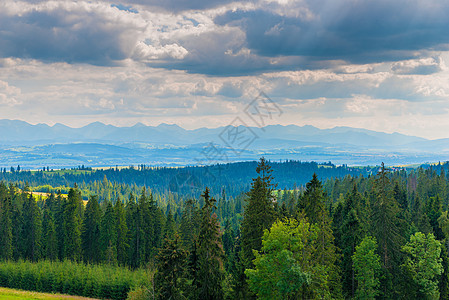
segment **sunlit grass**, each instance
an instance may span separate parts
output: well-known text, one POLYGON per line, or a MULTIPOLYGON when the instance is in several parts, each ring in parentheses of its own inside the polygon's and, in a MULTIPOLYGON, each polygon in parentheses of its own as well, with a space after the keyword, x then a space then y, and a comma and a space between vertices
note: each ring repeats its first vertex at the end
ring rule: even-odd
POLYGON ((0 287, 0 300, 39 300, 51 299, 53 300, 58 299, 62 299, 85 300, 92 299, 94 298, 89 298, 77 296, 73 296, 58 294, 38 293, 40 292, 25 291, 19 290, 0 287))

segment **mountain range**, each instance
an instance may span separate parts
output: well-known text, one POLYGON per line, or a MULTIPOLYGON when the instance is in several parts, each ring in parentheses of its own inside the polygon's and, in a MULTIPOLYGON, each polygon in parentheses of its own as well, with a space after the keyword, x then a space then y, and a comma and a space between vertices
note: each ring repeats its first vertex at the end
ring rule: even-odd
POLYGON ((83 164, 97 166, 147 163, 154 165, 185 165, 198 163, 211 162, 210 156, 212 151, 223 154, 219 160, 247 160, 256 159, 263 155, 271 159, 289 159, 327 161, 342 164, 360 165, 365 164, 378 164, 382 161, 399 164, 445 160, 449 159, 449 139, 429 140, 424 138, 396 133, 386 133, 350 127, 336 127, 329 129, 320 129, 313 126, 279 125, 271 125, 260 128, 256 127, 236 127, 226 126, 214 128, 202 128, 187 130, 177 125, 163 124, 156 126, 147 126, 141 123, 128 127, 121 127, 95 122, 80 128, 74 128, 61 124, 50 126, 46 124, 33 125, 23 121, 13 120, 0 120, 0 166, 21 164, 30 167, 49 165, 73 166, 83 164))

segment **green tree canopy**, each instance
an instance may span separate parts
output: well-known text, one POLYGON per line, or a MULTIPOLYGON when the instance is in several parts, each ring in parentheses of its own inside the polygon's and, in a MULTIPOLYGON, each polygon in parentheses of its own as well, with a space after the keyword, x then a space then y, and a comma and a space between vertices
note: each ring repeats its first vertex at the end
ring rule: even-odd
POLYGON ((438 280, 435 278, 443 272, 442 259, 440 258, 441 248, 441 243, 437 241, 432 233, 426 235, 420 232, 418 232, 410 237, 410 241, 404 246, 402 247, 402 251, 407 255, 403 266, 407 271, 412 280, 418 286, 420 298, 428 299, 439 299, 438 280))
POLYGON ((379 276, 381 268, 381 263, 379 255, 375 252, 377 249, 377 243, 375 238, 368 236, 366 236, 356 248, 356 250, 352 258, 355 275, 358 285, 356 292, 356 299, 374 299, 379 293, 379 276))

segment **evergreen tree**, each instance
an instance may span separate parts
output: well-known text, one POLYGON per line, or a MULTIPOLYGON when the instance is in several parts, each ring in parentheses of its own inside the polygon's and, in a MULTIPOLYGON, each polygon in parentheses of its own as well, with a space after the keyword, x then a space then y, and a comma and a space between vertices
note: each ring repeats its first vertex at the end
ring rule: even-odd
POLYGON ((185 299, 184 292, 184 284, 185 286, 184 274, 186 267, 188 253, 181 247, 179 235, 175 234, 172 240, 167 237, 164 242, 164 244, 156 258, 158 262, 158 271, 155 275, 154 279, 157 291, 158 299, 171 299, 175 300, 180 299, 185 299))
POLYGON ((12 206, 11 199, 8 194, 6 185, 2 182, 0 182, 0 260, 3 259, 7 260, 12 259, 13 251, 13 239, 12 206))
POLYGON ((234 265, 234 252, 235 234, 233 229, 230 224, 229 220, 227 219, 225 223, 224 233, 222 237, 222 242, 226 258, 226 270, 228 271, 230 270, 232 265, 234 265))
POLYGON ((375 181, 374 190, 376 197, 373 204, 372 219, 372 230, 377 240, 383 269, 386 275, 383 280, 382 284, 383 288, 383 297, 395 298, 392 294, 396 292, 393 286, 393 280, 398 279, 399 266, 401 257, 399 251, 404 239, 400 234, 401 230, 401 221, 398 217, 399 209, 395 199, 393 198, 390 186, 390 181, 387 175, 387 171, 383 163, 381 169, 375 181))
POLYGON ((437 196, 433 197, 430 198, 427 202, 427 206, 426 211, 429 221, 429 222, 432 227, 432 231, 437 239, 442 240, 440 239, 444 239, 443 233, 440 228, 439 225, 438 220, 440 217, 442 213, 442 207, 439 195, 437 193, 437 196))
POLYGON ((356 247, 361 241, 365 234, 364 227, 359 217, 359 206, 362 196, 358 192, 355 184, 351 193, 346 196, 344 207, 344 216, 343 223, 340 228, 341 236, 341 250, 343 255, 342 264, 342 284, 346 296, 354 298, 356 286, 354 269, 352 265, 352 257, 356 249, 356 247))
POLYGON ((253 263, 252 262, 254 258, 253 250, 260 251, 262 246, 262 238, 264 230, 270 228, 275 219, 274 202, 272 194, 275 187, 272 183, 273 177, 271 174, 272 170, 265 159, 261 158, 256 169, 258 177, 254 179, 251 185, 251 189, 247 194, 247 203, 245 207, 241 228, 241 244, 243 253, 242 257, 245 268, 253 268, 253 263))
POLYGON ((201 213, 197 206, 197 203, 192 199, 187 199, 184 203, 184 207, 181 218, 180 226, 179 228, 183 246, 190 252, 193 246, 193 241, 197 239, 198 233, 199 225, 201 221, 201 213))
POLYGON ((71 188, 68 194, 67 201, 64 206, 63 219, 63 231, 64 235, 63 246, 63 257, 73 260, 80 260, 81 256, 81 216, 80 212, 82 208, 82 199, 79 190, 75 188, 71 188))
POLYGON ((174 236, 176 232, 176 227, 175 229, 176 224, 175 224, 171 210, 169 210, 167 216, 164 228, 164 237, 167 238, 172 239, 174 236))
POLYGON ((324 267, 323 271, 324 273, 322 277, 327 279, 322 283, 322 289, 326 290, 328 285, 333 297, 341 297, 341 287, 339 271, 337 264, 338 257, 335 246, 333 233, 331 225, 331 219, 325 205, 326 199, 322 184, 314 173, 312 180, 307 183, 305 191, 300 201, 300 217, 303 213, 312 225, 316 225, 319 230, 314 258, 318 264, 324 267))
POLYGON ((124 266, 127 261, 127 254, 129 246, 128 237, 128 230, 126 216, 126 212, 122 202, 118 198, 114 207, 116 222, 117 243, 116 247, 117 251, 117 260, 120 265, 124 266))
POLYGON ((14 260, 17 260, 24 257, 23 253, 24 253, 23 230, 23 224, 24 222, 21 207, 20 209, 18 204, 14 205, 13 204, 12 219, 12 224, 14 224, 12 230, 12 246, 13 252, 12 250, 14 260))
POLYGON ((56 260, 58 257, 58 243, 57 238, 56 227, 54 219, 49 207, 44 210, 43 225, 43 252, 44 250, 43 256, 47 259, 52 260, 56 260))
POLYGON ((223 261, 224 254, 221 241, 221 236, 219 223, 216 215, 213 211, 216 200, 209 195, 209 190, 207 187, 202 195, 205 203, 202 209, 202 217, 198 240, 198 269, 195 282, 196 286, 196 295, 198 299, 211 300, 216 300, 223 299, 223 295, 222 282, 224 278, 223 261))
POLYGON ((82 242, 83 257, 85 262, 94 263, 100 263, 100 234, 101 212, 100 207, 98 201, 98 196, 90 196, 86 206, 86 210, 85 210, 81 236, 82 242))
POLYGON ((100 233, 100 239, 101 251, 103 259, 106 263, 111 264, 115 264, 117 260, 117 253, 116 246, 117 242, 116 221, 116 216, 111 202, 107 200, 106 208, 101 220, 100 233))
POLYGON ((42 218, 41 214, 36 202, 31 194, 24 193, 23 197, 25 198, 23 209, 23 220, 24 220, 22 232, 23 236, 22 237, 24 245, 24 258, 33 261, 40 259, 41 249, 42 218))
POLYGON ((311 224, 317 223, 320 219, 322 215, 325 210, 325 197, 323 187, 316 174, 314 172, 312 179, 306 185, 306 189, 304 193, 300 198, 299 203, 298 201, 300 211, 303 211, 311 224))
POLYGON ((144 250, 145 252, 144 241, 145 234, 143 230, 143 219, 141 210, 139 205, 136 204, 133 194, 131 194, 126 208, 127 214, 126 220, 127 218, 128 236, 129 244, 128 265, 132 268, 137 268, 144 264, 145 261, 144 250))

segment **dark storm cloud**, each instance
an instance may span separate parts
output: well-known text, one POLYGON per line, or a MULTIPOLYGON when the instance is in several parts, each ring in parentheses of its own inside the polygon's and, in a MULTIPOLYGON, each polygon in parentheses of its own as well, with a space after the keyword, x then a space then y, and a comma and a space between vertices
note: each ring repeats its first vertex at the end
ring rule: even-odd
POLYGON ((310 1, 309 9, 314 14, 311 18, 287 16, 282 16, 273 10, 260 9, 253 11, 229 11, 215 19, 216 23, 222 25, 237 26, 245 32, 247 37, 247 46, 257 54, 269 57, 298 55, 312 57, 312 59, 341 59, 357 63, 407 59, 415 56, 417 51, 425 49, 437 50, 449 41, 448 29, 449 25, 449 5, 447 1, 408 1, 404 0, 392 1, 333 1, 310 1))
POLYGON ((72 12, 62 9, 56 9, 49 11, 43 11, 31 10, 20 15, 9 15, 0 13, 0 56, 39 59, 45 61, 63 61, 71 63, 82 62, 98 65, 105 65, 110 64, 114 61, 127 58, 126 48, 123 44, 126 40, 133 41, 132 37, 123 38, 127 30, 126 26, 118 26, 102 18, 94 13, 90 13, 83 11, 72 12))
MULTIPOLYGON (((273 71, 331 68, 336 64, 354 63, 393 62, 423 58, 435 55, 434 50, 449 50, 449 2, 441 0, 420 1, 416 0, 389 0, 365 1, 345 0, 263 1, 251 1, 252 5, 242 6, 246 1, 238 1, 226 8, 222 7, 234 1, 173 0, 169 1, 142 0, 91 2, 52 2, 29 0, 28 3, 40 4, 16 13, 2 12, 0 3, 0 57, 32 58, 49 62, 58 61, 99 65, 113 65, 117 62, 126 59, 145 62, 148 66, 160 68, 185 70, 190 73, 197 73, 218 76, 232 76, 258 74, 273 71)), ((429 74, 440 71, 441 67, 435 64, 399 65, 392 66, 391 71, 397 74, 429 74)))

